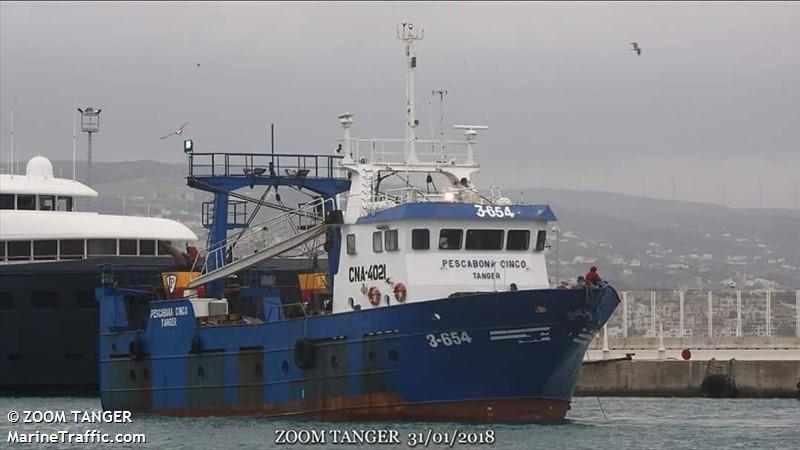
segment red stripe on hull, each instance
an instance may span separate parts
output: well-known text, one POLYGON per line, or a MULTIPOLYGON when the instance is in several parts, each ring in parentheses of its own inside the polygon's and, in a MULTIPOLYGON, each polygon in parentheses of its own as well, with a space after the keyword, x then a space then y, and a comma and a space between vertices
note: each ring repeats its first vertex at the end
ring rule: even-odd
POLYGON ((430 403, 407 403, 394 394, 373 394, 359 397, 338 397, 319 402, 294 402, 271 405, 270 404, 224 407, 225 406, 159 409, 155 411, 144 411, 176 416, 242 416, 287 417, 332 421, 396 421, 400 420, 442 422, 440 421, 526 423, 563 420, 571 404, 564 400, 533 398, 474 400, 430 403))

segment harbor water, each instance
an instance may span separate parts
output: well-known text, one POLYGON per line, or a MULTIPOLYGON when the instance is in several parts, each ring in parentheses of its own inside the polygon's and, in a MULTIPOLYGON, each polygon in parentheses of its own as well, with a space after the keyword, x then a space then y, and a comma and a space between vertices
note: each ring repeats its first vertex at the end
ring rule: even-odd
POLYGON ((579 449, 721 449, 725 448, 772 449, 796 449, 800 440, 800 401, 791 399, 621 398, 575 398, 567 420, 552 424, 525 425, 442 423, 367 423, 298 421, 235 417, 195 417, 181 418, 134 414, 130 423, 75 423, 71 411, 97 411, 101 408, 97 398, 0 397, 0 448, 109 448, 196 449, 347 448, 411 448, 415 437, 418 448, 449 448, 449 443, 434 444, 453 434, 479 439, 492 438, 483 445, 472 445, 455 442, 451 448, 542 449, 564 448, 579 449), (10 433, 54 433, 62 430, 84 435, 88 429, 111 433, 133 433, 146 435, 146 443, 128 444, 33 444, 9 443, 10 433), (66 411, 67 423, 11 424, 8 417, 10 411, 66 411), (352 439, 358 431, 366 429, 395 431, 400 444, 374 445, 367 444, 355 445, 346 443, 345 433, 352 439), (302 430, 315 431, 317 437, 324 435, 326 442, 314 444, 280 444, 279 438, 293 440, 314 433, 297 433, 302 430))

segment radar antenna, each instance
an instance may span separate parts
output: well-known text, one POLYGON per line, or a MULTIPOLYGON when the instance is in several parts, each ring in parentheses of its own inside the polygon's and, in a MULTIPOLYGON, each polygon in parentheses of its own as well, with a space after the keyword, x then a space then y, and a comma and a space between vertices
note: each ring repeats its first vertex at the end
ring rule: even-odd
POLYGON ((406 120, 405 135, 405 154, 407 163, 416 165, 419 161, 416 154, 415 147, 416 140, 415 129, 418 125, 418 121, 415 117, 414 92, 414 75, 417 63, 417 59, 414 50, 414 40, 423 40, 424 30, 415 30, 413 23, 400 23, 397 32, 397 38, 404 41, 407 67, 406 87, 405 98, 405 116, 406 120))

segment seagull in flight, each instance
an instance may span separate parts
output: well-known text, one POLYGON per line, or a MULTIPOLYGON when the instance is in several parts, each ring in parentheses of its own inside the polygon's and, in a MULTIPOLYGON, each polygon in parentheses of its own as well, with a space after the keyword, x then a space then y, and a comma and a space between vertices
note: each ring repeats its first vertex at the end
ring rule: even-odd
POLYGON ((631 51, 635 51, 640 57, 642 50, 637 42, 631 42, 631 47, 632 45, 631 51))
POLYGON ((197 68, 200 68, 201 66, 201 64, 199 63, 195 63, 197 68))
POLYGON ((167 138, 173 135, 181 135, 183 131, 185 126, 187 126, 189 122, 187 121, 174 131, 160 138, 162 140, 167 138))

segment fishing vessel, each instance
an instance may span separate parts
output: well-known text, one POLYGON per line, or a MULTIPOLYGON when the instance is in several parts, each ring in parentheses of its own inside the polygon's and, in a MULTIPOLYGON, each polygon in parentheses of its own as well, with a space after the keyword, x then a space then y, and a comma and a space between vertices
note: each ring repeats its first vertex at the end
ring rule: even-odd
POLYGON ((183 263, 179 249, 182 244, 197 241, 197 236, 185 226, 177 222, 161 218, 112 215, 78 211, 75 206, 80 199, 98 197, 95 190, 76 180, 53 177, 53 165, 46 157, 36 156, 28 161, 25 174, 0 174, 0 391, 16 393, 96 393, 98 386, 97 358, 98 306, 94 295, 98 265, 110 263, 144 264, 157 272, 183 263))
POLYGON ((171 415, 258 415, 343 420, 493 421, 526 422, 563 419, 567 413, 585 350, 620 301, 615 290, 607 284, 570 289, 551 289, 546 275, 547 223, 556 219, 550 206, 514 203, 495 190, 485 194, 475 185, 477 137, 486 126, 456 125, 464 140, 418 139, 413 92, 417 60, 413 44, 423 36, 410 24, 401 24, 397 36, 404 44, 406 69, 405 138, 401 139, 359 139, 351 136, 355 115, 346 113, 337 116, 345 134, 332 156, 249 153, 196 153, 187 141, 189 168, 188 185, 214 194, 210 244, 190 271, 162 273, 164 297, 152 296, 153 289, 140 284, 130 268, 105 266, 97 293, 101 314, 100 351, 101 401, 104 408, 171 415), (283 296, 268 268, 254 269, 259 263, 302 247, 320 248, 328 255, 328 272, 319 275, 309 298, 283 296), (272 219, 231 233, 231 198, 262 203, 267 191, 294 188, 310 194, 311 200, 272 219), (261 244, 237 253, 250 240, 261 244), (263 195, 242 194, 248 188, 263 195))

